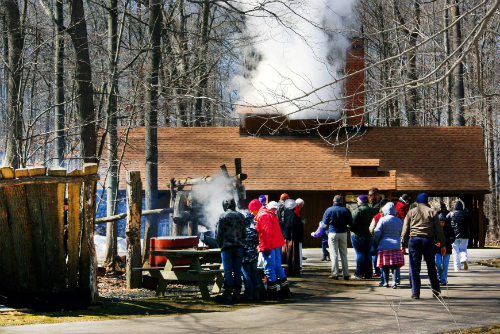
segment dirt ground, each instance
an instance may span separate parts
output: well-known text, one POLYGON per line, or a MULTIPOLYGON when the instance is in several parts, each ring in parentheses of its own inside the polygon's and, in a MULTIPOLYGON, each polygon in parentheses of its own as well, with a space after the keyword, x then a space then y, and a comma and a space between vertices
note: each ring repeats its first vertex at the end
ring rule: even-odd
POLYGON ((0 326, 85 321, 120 319, 164 315, 174 315, 190 313, 229 311, 241 308, 262 306, 283 303, 291 303, 311 298, 334 294, 351 289, 361 289, 377 283, 378 279, 364 280, 334 280, 328 279, 329 272, 327 268, 307 267, 303 271, 302 276, 289 278, 292 294, 289 299, 269 300, 264 299, 258 302, 232 304, 228 305, 216 303, 215 298, 209 301, 202 300, 197 286, 191 285, 168 285, 165 297, 159 298, 154 297, 154 291, 143 289, 126 290, 124 277, 111 276, 99 279, 100 299, 100 305, 91 307, 87 310, 75 311, 43 312, 38 312, 27 310, 18 310, 14 312, 6 312, 0 313, 0 326))

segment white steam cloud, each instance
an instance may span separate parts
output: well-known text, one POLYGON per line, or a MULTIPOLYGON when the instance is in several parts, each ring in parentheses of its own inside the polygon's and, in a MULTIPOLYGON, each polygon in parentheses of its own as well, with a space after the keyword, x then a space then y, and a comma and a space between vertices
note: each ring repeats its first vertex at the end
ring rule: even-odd
POLYGON ((224 211, 222 205, 223 200, 230 196, 234 197, 235 201, 239 201, 237 195, 230 187, 232 180, 220 174, 213 176, 211 183, 194 186, 191 195, 203 208, 203 214, 210 226, 212 231, 215 231, 216 224, 220 216, 224 211))
MULTIPOLYGON (((345 36, 346 26, 353 21, 352 6, 355 0, 285 0, 285 2, 272 2, 264 4, 266 11, 253 11, 247 16, 245 36, 251 40, 250 45, 243 52, 246 58, 242 71, 244 74, 235 77, 232 82, 238 90, 239 103, 250 107, 240 107, 239 111, 246 111, 290 114, 290 118, 303 119, 307 118, 334 119, 340 118, 337 101, 325 102, 326 101, 340 99, 342 91, 341 84, 326 87, 313 94, 303 98, 298 98, 305 94, 330 83, 339 77, 339 72, 345 68, 345 52, 350 43, 345 36), (253 108, 270 104, 274 104, 257 110, 253 108), (275 13, 279 20, 272 16, 269 12, 275 13)), ((258 7, 263 3, 251 0, 245 6, 245 10, 258 7)))

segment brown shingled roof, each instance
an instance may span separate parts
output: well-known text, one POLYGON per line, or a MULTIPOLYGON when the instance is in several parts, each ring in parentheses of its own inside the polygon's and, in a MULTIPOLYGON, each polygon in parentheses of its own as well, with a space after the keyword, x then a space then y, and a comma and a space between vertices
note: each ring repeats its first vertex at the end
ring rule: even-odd
MULTIPOLYGON (((226 163, 230 174, 234 174, 234 158, 242 158, 243 172, 249 175, 244 183, 247 190, 365 190, 374 185, 381 190, 445 192, 489 192, 489 182, 480 127, 382 127, 367 129, 365 133, 352 138, 347 146, 331 146, 320 138, 290 137, 259 137, 239 136, 239 127, 198 127, 178 128, 162 127, 158 129, 159 173, 159 189, 166 189, 170 178, 196 177, 209 175, 220 171, 219 166, 226 163), (378 177, 352 177, 348 162, 353 159, 379 159, 378 170, 387 173, 378 177)), ((140 170, 143 178, 145 169, 144 156, 144 128, 130 129, 128 144, 122 166, 120 188, 125 188, 125 170, 140 170)))

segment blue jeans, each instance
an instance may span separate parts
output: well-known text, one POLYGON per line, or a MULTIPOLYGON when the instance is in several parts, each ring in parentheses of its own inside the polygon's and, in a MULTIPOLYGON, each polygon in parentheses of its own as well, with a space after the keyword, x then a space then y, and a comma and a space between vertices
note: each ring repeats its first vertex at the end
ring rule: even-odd
POLYGON ((281 247, 278 247, 269 251, 269 255, 267 257, 263 252, 264 272, 269 282, 270 281, 274 282, 278 279, 282 279, 286 278, 285 273, 281 265, 282 264, 281 255, 281 247))
MULTIPOLYGON (((378 252, 378 246, 376 242, 373 242, 372 244, 371 253, 374 270, 375 274, 382 275, 383 275, 383 271, 377 266, 378 252)), ((382 281, 383 283, 383 278, 382 281)))
POLYGON ((257 261, 252 263, 246 263, 242 265, 242 269, 245 289, 244 294, 244 299, 252 299, 253 295, 255 289, 259 289, 260 285, 257 268, 257 261))
POLYGON ((351 235, 351 241, 353 246, 356 253, 356 269, 354 275, 358 277, 372 278, 372 264, 371 251, 373 240, 373 238, 367 238, 351 235))
POLYGON ((323 236, 321 240, 322 240, 322 249, 323 255, 324 257, 328 257, 330 256, 328 248, 329 247, 328 242, 328 236, 323 236))
POLYGON ((242 286, 242 272, 243 248, 233 249, 225 250, 221 252, 222 262, 224 270, 224 286, 227 287, 242 286))
POLYGON ((412 294, 415 295, 420 296, 421 281, 420 276, 422 257, 423 256, 426 262, 429 281, 430 281, 431 287, 436 293, 440 292, 440 288, 435 264, 435 251, 434 238, 414 237, 410 237, 408 250, 409 256, 409 267, 410 279, 412 286, 412 294))
POLYGON ((438 276, 438 278, 442 284, 446 284, 447 280, 447 276, 450 258, 450 254, 447 253, 443 258, 440 253, 436 253, 436 264, 438 276))

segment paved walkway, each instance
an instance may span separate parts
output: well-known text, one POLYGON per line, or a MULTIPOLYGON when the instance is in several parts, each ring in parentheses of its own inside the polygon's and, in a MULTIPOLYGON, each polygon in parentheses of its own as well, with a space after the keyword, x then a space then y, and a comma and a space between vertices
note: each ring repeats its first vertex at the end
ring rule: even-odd
MULTIPOLYGON (((67 334, 74 333, 116 333, 120 332, 141 333, 238 333, 246 332, 253 333, 399 333, 395 314, 389 303, 400 304, 398 314, 401 333, 432 333, 457 329, 454 318, 461 329, 486 326, 492 324, 500 324, 500 269, 471 265, 469 271, 454 272, 450 262, 449 292, 443 291, 443 295, 449 294, 451 316, 439 302, 432 297, 429 288, 422 291, 420 300, 411 300, 411 291, 407 285, 395 290, 375 286, 362 290, 355 290, 296 303, 250 308, 229 312, 220 312, 174 316, 143 318, 124 320, 46 325, 36 325, 0 328, 0 333, 41 333, 58 332, 67 334)), ((500 249, 469 250, 471 261, 486 259, 500 258, 500 249)), ((303 265, 328 266, 328 264, 320 261, 320 251, 316 249, 304 250, 304 255, 308 258, 303 265)), ((354 267, 354 251, 349 249, 349 266, 354 267)), ((403 283, 407 283, 408 270, 406 265, 402 270, 403 283)), ((423 280, 423 286, 429 281, 423 280)))

